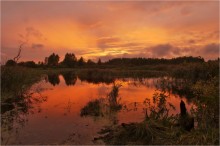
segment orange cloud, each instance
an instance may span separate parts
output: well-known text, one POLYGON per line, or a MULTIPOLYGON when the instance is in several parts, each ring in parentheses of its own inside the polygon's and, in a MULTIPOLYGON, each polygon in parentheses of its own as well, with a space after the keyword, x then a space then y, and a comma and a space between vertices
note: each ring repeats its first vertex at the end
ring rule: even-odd
MULTIPOLYGON (((164 2, 138 1, 110 2, 68 1, 63 2, 59 1, 36 1, 34 2, 2 1, 2 36, 1 53, 8 58, 12 58, 16 52, 20 42, 27 40, 29 41, 23 49, 21 59, 26 60, 30 60, 33 53, 33 49, 37 50, 41 48, 41 52, 35 52, 34 60, 43 61, 44 57, 53 52, 60 53, 61 59, 67 51, 72 52, 79 56, 96 59, 96 58, 109 56, 114 57, 172 57, 182 55, 198 55, 199 50, 203 50, 200 48, 205 48, 207 44, 219 44, 219 1, 196 1, 192 2, 174 1, 164 2), (145 48, 152 48, 147 50, 145 48)), ((206 58, 214 58, 217 56, 213 53, 208 53, 206 49, 205 53, 199 53, 206 58)), ((212 48, 216 51, 216 47, 211 45, 212 48)), ((214 50, 209 48, 208 50, 214 50)))

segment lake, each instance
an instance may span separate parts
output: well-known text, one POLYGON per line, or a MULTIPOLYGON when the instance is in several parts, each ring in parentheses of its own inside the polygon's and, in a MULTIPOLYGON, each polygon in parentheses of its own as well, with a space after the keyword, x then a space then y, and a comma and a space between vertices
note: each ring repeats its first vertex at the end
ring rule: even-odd
MULTIPOLYGON (((81 77, 71 73, 67 73, 65 74, 54 74, 43 77, 42 80, 32 86, 25 99, 17 104, 14 109, 2 113, 2 144, 39 144, 105 144, 101 141, 94 141, 94 138, 99 136, 98 132, 105 126, 117 125, 122 123, 141 122, 145 118, 146 112, 144 102, 146 98, 152 99, 153 95, 157 92, 162 89, 161 83, 165 80, 172 80, 166 77, 142 78, 121 78, 93 80, 94 79, 81 77), (106 100, 112 89, 113 84, 120 85, 117 103, 121 105, 121 109, 108 112, 104 112, 104 114, 100 116, 82 116, 81 111, 88 103, 97 99, 101 99, 106 100)), ((166 95, 168 96, 167 101, 173 104, 176 109, 174 110, 170 110, 169 114, 176 114, 180 113, 180 101, 183 100, 185 102, 187 110, 189 111, 192 105, 184 96, 181 96, 171 90, 166 90, 166 95)))

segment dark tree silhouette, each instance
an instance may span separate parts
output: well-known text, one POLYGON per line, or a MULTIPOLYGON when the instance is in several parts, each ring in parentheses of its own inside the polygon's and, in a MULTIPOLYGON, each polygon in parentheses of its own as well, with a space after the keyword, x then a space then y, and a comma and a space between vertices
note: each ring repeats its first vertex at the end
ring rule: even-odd
POLYGON ((59 58, 61 57, 57 56, 59 55, 54 53, 52 54, 48 57, 48 61, 47 65, 50 66, 58 66, 59 58))
POLYGON ((64 60, 63 60, 62 64, 68 67, 75 67, 77 62, 77 58, 76 58, 75 54, 71 53, 66 53, 64 60))
POLYGON ((99 65, 103 64, 102 63, 100 57, 97 63, 99 65))
POLYGON ((190 63, 199 63, 204 62, 204 59, 199 56, 200 57, 196 57, 188 56, 190 57, 183 56, 185 57, 179 57, 170 59, 166 59, 162 58, 161 59, 157 58, 115 58, 110 60, 106 62, 106 64, 113 65, 131 65, 135 66, 146 65, 150 65, 169 64, 173 64, 190 63))
POLYGON ((60 81, 59 76, 58 74, 48 74, 48 80, 53 86, 58 85, 59 85, 60 81))
POLYGON ((37 63, 36 65, 34 61, 27 61, 25 62, 19 62, 18 65, 21 66, 33 68, 37 67, 37 63))
POLYGON ((95 61, 94 63, 91 59, 88 59, 87 64, 89 66, 95 65, 95 61))
POLYGON ((15 61, 10 59, 10 60, 7 61, 5 65, 8 66, 15 66, 17 63, 15 61))
POLYGON ((18 53, 16 57, 14 57, 14 61, 17 63, 21 56, 21 50, 23 46, 25 43, 22 43, 19 47, 18 53))
POLYGON ((83 57, 81 57, 78 61, 78 66, 80 66, 81 67, 85 65, 85 62, 83 57))
POLYGON ((44 64, 47 65, 48 65, 48 57, 45 57, 44 64))
POLYGON ((15 66, 20 58, 21 56, 21 50, 23 46, 25 43, 22 43, 19 47, 18 53, 17 56, 14 57, 13 60, 11 59, 7 61, 5 65, 8 66, 15 66))
POLYGON ((62 75, 64 79, 67 86, 74 85, 75 85, 77 78, 76 74, 73 72, 63 72, 62 75))

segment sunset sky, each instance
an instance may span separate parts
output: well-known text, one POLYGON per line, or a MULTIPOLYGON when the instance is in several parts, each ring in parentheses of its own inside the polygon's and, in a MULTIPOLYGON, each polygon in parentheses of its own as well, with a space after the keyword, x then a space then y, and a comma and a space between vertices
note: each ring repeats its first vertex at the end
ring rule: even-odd
POLYGON ((206 59, 216 59, 219 55, 219 1, 195 1, 191 2, 183 1, 154 2, 146 1, 140 1, 136 2, 132 1, 111 2, 103 1, 96 2, 82 1, 84 2, 74 1, 68 1, 64 2, 56 1, 34 1, 30 2, 26 1, 20 2, 13 1, 9 2, 1 2, 1 56, 2 62, 8 59, 15 57, 18 51, 18 47, 22 42, 26 42, 21 54, 21 60, 26 61, 28 60, 41 61, 52 53, 58 53, 62 62, 66 52, 74 53, 78 58, 82 56, 87 59, 90 58, 95 61, 99 58, 106 60, 116 57, 150 57, 169 58, 181 56, 201 56, 206 59))

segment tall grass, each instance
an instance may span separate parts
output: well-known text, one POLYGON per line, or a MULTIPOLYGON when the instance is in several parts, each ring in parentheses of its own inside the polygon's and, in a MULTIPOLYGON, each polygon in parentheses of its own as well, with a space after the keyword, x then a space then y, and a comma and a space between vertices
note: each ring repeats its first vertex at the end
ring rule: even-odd
POLYGON ((119 93, 119 88, 122 86, 120 85, 113 84, 112 89, 110 92, 107 96, 107 98, 101 98, 90 101, 81 109, 81 111, 80 115, 83 116, 92 116, 96 117, 103 116, 109 114, 113 113, 112 112, 120 110, 122 107, 120 103, 119 105, 119 101, 118 97, 119 93))
POLYGON ((101 101, 97 99, 96 100, 88 102, 86 106, 81 109, 80 117, 81 116, 89 116, 87 115, 92 116, 96 116, 94 117, 98 116, 96 117, 103 115, 101 107, 101 101))
POLYGON ((114 83, 112 87, 112 89, 110 93, 108 94, 108 98, 109 104, 111 109, 115 109, 116 110, 121 108, 121 105, 119 103, 119 88, 123 85, 117 84, 114 83))
POLYGON ((30 87, 33 84, 39 80, 41 76, 41 73, 36 70, 28 68, 18 67, 1 67, 1 102, 3 103, 7 100, 14 100, 17 98, 21 97, 30 87))

